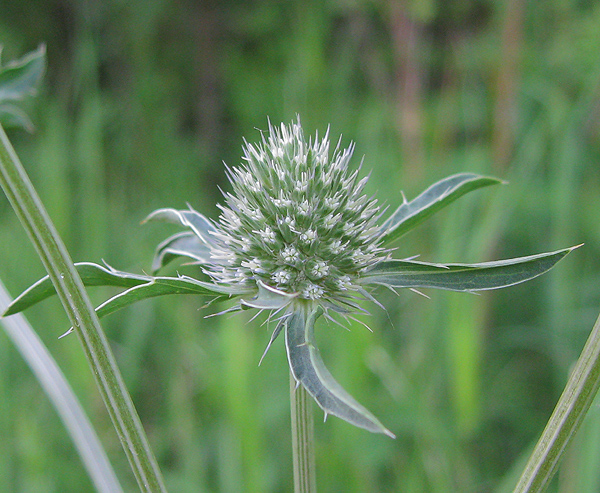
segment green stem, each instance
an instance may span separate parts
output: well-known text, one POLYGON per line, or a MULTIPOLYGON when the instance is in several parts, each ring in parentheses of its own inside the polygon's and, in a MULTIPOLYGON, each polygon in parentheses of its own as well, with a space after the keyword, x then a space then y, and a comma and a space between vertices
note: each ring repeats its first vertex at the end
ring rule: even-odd
POLYGON ((575 435, 585 416, 600 386, 600 316, 599 316, 566 385, 564 390, 534 450, 513 493, 523 493, 542 492, 548 487, 567 446, 575 435))
POLYGON ((312 493, 316 492, 316 471, 314 451, 314 435, 313 416, 311 406, 311 400, 306 390, 302 386, 297 384, 292 374, 290 372, 290 391, 293 457, 294 487, 294 493, 312 493))
POLYGON ((148 492, 166 491, 161 474, 132 401, 128 393, 96 314, 66 248, 59 237, 8 138, 0 125, 0 184, 31 239, 55 287, 69 318, 82 344, 103 399, 141 490, 148 492))

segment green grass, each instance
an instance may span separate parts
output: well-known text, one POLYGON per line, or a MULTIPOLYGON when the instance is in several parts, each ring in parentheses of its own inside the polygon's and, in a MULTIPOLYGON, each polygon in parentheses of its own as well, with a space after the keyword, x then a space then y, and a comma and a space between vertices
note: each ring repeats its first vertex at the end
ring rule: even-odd
MULTIPOLYGON (((399 437, 395 440, 358 430, 332 417, 324 424, 315 408, 317 475, 320 491, 337 491, 342 480, 346 491, 471 492, 510 491, 547 420, 598 313, 600 302, 600 167, 600 130, 594 110, 597 104, 600 9, 555 1, 544 11, 524 3, 518 71, 514 75, 514 126, 508 126, 510 159, 498 161, 497 85, 505 52, 500 33, 510 18, 496 3, 434 2, 435 13, 412 12, 421 53, 420 99, 399 103, 399 53, 394 51, 387 7, 297 2, 288 10, 271 1, 253 5, 229 2, 218 8, 154 1, 143 4, 110 1, 99 11, 64 3, 71 14, 65 22, 57 13, 38 18, 26 1, 7 6, 0 23, 4 59, 9 60, 46 41, 49 55, 49 77, 34 106, 35 135, 14 132, 9 135, 74 260, 105 261, 119 269, 142 272, 150 267, 153 248, 171 228, 138 223, 157 207, 193 207, 216 218, 219 186, 226 186, 222 162, 238 163, 243 136, 254 140, 270 115, 273 123, 300 115, 308 133, 331 124, 332 133, 357 142, 357 156, 365 155, 364 170, 373 172, 368 191, 394 207, 402 189, 410 199, 435 180, 460 170, 496 175, 510 184, 477 192, 398 242, 398 254, 433 261, 473 262, 540 252, 586 242, 558 268, 532 283, 480 296, 428 292, 431 301, 407 291, 385 295, 386 313, 374 306, 368 319, 373 335, 357 324, 348 331, 324 323, 317 335, 332 375, 399 437), (406 104, 418 110, 420 152, 410 152, 399 118, 406 104)), ((257 364, 271 332, 238 316, 203 319, 205 299, 176 297, 145 302, 105 319, 103 324, 171 491, 288 491, 292 490, 287 366, 282 341, 277 341, 260 368, 257 364)), ((35 379, 7 338, 0 334, 0 437, 0 491, 76 492, 90 485, 68 436, 35 379)), ((126 491, 136 487, 75 337, 56 340, 69 324, 57 300, 49 300, 25 313, 63 369, 96 428, 126 491)), ((6 200, 0 199, 0 276, 14 296, 43 274, 43 269, 6 200)), ((593 406, 550 491, 597 492, 600 415, 593 406)), ((94 302, 103 301, 111 290, 89 290, 94 302)))

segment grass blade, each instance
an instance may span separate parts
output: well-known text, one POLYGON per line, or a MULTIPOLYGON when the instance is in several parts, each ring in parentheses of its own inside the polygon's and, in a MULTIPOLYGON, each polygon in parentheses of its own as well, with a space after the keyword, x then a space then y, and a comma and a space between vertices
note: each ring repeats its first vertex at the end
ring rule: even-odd
MULTIPOLYGON (((29 366, 56 409, 68 432, 97 490, 102 493, 119 493, 123 491, 116 475, 96 434, 75 395, 58 365, 24 316, 18 314, 12 317, 0 319, 0 323, 4 325, 5 331, 29 366)), ((0 311, 9 305, 11 300, 4 286, 0 280, 0 311)))

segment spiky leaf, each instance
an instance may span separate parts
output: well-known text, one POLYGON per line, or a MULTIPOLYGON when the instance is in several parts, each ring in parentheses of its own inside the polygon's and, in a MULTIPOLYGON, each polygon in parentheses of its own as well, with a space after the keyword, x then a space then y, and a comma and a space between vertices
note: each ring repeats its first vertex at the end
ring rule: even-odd
POLYGON ((365 408, 361 405, 340 386, 335 380, 325 366, 314 340, 314 322, 322 312, 322 308, 317 305, 309 309, 302 307, 291 313, 285 321, 285 335, 288 358, 293 377, 304 387, 326 414, 332 414, 354 425, 376 433, 383 433, 393 437, 392 433, 388 430, 365 408))
MULTIPOLYGON (((36 89, 44 74, 46 62, 45 53, 45 46, 41 45, 38 49, 27 54, 20 59, 11 62, 5 65, 0 64, 0 123, 5 127, 21 127, 28 131, 33 131, 33 124, 25 112, 10 102, 18 101, 35 94, 36 89)), ((0 45, 0 55, 2 48, 0 45)))
POLYGON ((188 294, 216 296, 227 296, 236 294, 229 289, 224 287, 222 288, 216 285, 199 281, 189 277, 153 277, 149 282, 138 285, 114 296, 96 308, 99 317, 103 317, 120 309, 142 300, 149 298, 167 295, 188 294))
POLYGON ((286 306, 297 297, 297 295, 284 292, 264 284, 261 280, 257 281, 258 289, 257 295, 250 299, 242 299, 241 302, 242 306, 248 308, 256 308, 260 310, 280 310, 286 306))
POLYGON ((209 261, 210 257, 210 249, 195 233, 189 232, 183 232, 174 235, 168 238, 159 244, 156 250, 152 266, 153 273, 155 273, 174 259, 180 257, 188 257, 200 263, 205 263, 209 261))
POLYGON ((405 201, 381 226, 381 237, 384 244, 389 244, 402 236, 426 219, 468 192, 487 186, 502 183, 499 179, 468 173, 460 173, 448 177, 432 185, 410 202, 405 201))
POLYGON ((151 213, 143 222, 165 222, 182 225, 191 228, 198 237, 201 240, 208 245, 214 245, 214 241, 212 235, 216 230, 212 222, 204 216, 191 208, 188 210, 180 210, 166 208, 159 209, 151 213))
MULTIPOLYGON (((114 297, 102 305, 104 314, 111 313, 121 307, 146 298, 169 294, 234 295, 247 293, 249 291, 228 287, 224 287, 186 277, 156 277, 134 274, 118 271, 108 266, 102 266, 92 263, 85 262, 74 264, 85 286, 112 286, 130 288, 129 290, 114 297), (136 287, 141 289, 132 291, 136 287)), ((55 294, 55 288, 47 275, 17 297, 6 310, 3 316, 7 316, 21 311, 55 294)))
POLYGON ((45 57, 45 45, 41 45, 38 49, 27 54, 20 59, 12 61, 5 65, 0 64, 0 102, 11 100, 20 100, 27 96, 34 94, 37 86, 44 74, 46 62, 45 57))
POLYGON ((365 273, 361 281, 362 284, 378 284, 396 288, 435 288, 456 291, 474 291, 494 289, 510 286, 532 279, 544 273, 550 269, 577 246, 552 252, 523 257, 490 262, 471 264, 433 264, 409 260, 389 260, 381 262, 365 273))
MULTIPOLYGON (((75 265, 80 276, 85 286, 113 286, 129 288, 144 283, 149 282, 150 278, 146 276, 131 274, 117 271, 109 267, 105 267, 94 263, 82 262, 75 265)), ((41 301, 57 293, 49 277, 45 276, 35 283, 13 300, 3 315, 8 316, 20 312, 41 301)))

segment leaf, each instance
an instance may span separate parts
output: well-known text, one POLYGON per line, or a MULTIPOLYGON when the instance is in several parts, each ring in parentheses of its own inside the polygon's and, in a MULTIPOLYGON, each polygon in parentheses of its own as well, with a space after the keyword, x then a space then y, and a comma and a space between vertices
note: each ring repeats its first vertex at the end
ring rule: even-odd
POLYGON ((432 185, 410 202, 405 201, 381 226, 381 238, 384 244, 389 244, 402 236, 426 219, 468 192, 487 186, 504 183, 500 180, 492 177, 486 177, 470 173, 460 173, 448 177, 432 185))
POLYGON ((544 273, 550 269, 559 261, 578 246, 571 248, 529 256, 498 261, 472 264, 432 264, 423 262, 406 260, 388 260, 380 262, 370 269, 360 280, 361 284, 379 284, 394 288, 402 288, 406 287, 417 288, 435 288, 456 291, 473 291, 493 289, 511 286, 534 278, 544 273))
POLYGON ((377 433, 383 433, 391 437, 395 436, 381 424, 372 414, 345 391, 334 379, 324 364, 314 340, 314 322, 322 312, 322 308, 318 306, 309 310, 302 307, 289 314, 285 321, 285 336, 288 358, 291 370, 295 380, 304 386, 304 387, 326 414, 332 414, 358 427, 377 433))
POLYGON ((210 262, 210 249, 195 233, 189 232, 182 232, 169 237, 157 246, 152 266, 153 273, 155 273, 174 259, 183 256, 191 258, 202 264, 210 262))
POLYGON ((205 243, 209 246, 215 246, 214 238, 211 233, 217 232, 212 222, 204 216, 193 209, 187 210, 178 210, 166 208, 164 209, 159 209, 151 213, 143 222, 165 222, 177 224, 181 224, 192 229, 197 236, 205 243))
POLYGON ((29 95, 34 95, 36 87, 42 78, 45 71, 46 59, 45 54, 46 52, 45 45, 40 45, 37 50, 31 52, 19 59, 11 62, 4 66, 0 65, 0 102, 4 102, 8 100, 20 100, 29 95))
MULTIPOLYGON (((83 262, 81 263, 76 263, 75 266, 85 286, 115 286, 128 288, 151 281, 151 277, 125 273, 117 271, 109 267, 104 267, 93 263, 83 262)), ((57 293, 49 277, 45 276, 30 287, 17 297, 13 301, 2 316, 8 316, 21 311, 57 293)))
MULTIPOLYGON (((146 287, 135 294, 138 298, 133 299, 131 294, 125 296, 123 300, 116 301, 112 303, 125 303, 124 306, 140 299, 168 294, 222 294, 226 295, 247 294, 250 290, 244 289, 224 287, 215 284, 200 281, 187 277, 156 277, 134 274, 118 271, 108 266, 104 267, 93 263, 85 262, 74 264, 85 286, 113 286, 129 288, 140 287, 146 287)), ((8 316, 21 311, 55 294, 55 288, 47 275, 17 297, 6 310, 3 316, 8 316)), ((127 291, 120 294, 125 295, 127 291)), ((114 300, 117 296, 108 301, 114 300)), ((111 308, 110 312, 115 310, 111 308)))
POLYGON ((96 309, 97 314, 101 318, 118 310, 139 301, 149 298, 167 295, 178 295, 187 294, 219 296, 241 294, 247 293, 247 290, 241 291, 236 291, 228 287, 221 287, 217 285, 200 281, 187 277, 153 277, 149 282, 135 286, 123 292, 116 295, 100 305, 96 309))

